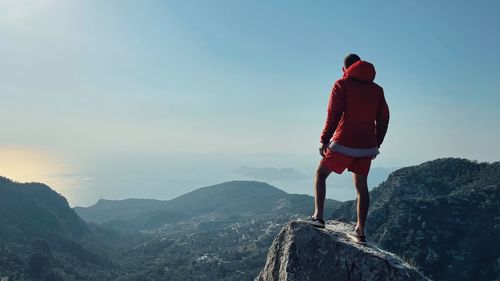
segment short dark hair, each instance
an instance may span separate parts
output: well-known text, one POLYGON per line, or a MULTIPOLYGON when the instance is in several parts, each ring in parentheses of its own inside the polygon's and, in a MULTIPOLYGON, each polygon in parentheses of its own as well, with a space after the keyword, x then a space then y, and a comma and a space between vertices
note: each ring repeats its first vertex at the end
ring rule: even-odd
POLYGON ((350 54, 346 56, 344 60, 344 65, 346 69, 350 67, 350 66, 356 62, 361 60, 359 56, 355 54, 350 54))

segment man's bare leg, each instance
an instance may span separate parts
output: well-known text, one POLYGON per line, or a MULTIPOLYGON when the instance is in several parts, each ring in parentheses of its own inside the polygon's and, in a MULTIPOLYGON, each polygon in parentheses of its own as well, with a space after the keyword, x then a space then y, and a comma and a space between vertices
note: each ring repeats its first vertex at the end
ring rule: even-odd
POLYGON ((357 194, 357 224, 355 230, 356 233, 361 236, 364 236, 365 232, 365 224, 367 216, 369 205, 370 198, 369 197, 368 187, 367 180, 367 176, 360 175, 353 173, 354 183, 356 188, 357 194))
POLYGON ((323 219, 324 205, 326 193, 326 180, 327 178, 331 172, 320 164, 317 169, 315 177, 315 211, 313 215, 314 218, 319 219, 323 219))

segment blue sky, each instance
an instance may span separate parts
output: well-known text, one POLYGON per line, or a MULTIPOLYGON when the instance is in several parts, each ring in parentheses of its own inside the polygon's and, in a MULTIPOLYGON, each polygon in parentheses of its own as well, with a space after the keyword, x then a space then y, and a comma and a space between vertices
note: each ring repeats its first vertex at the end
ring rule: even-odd
MULTIPOLYGON (((329 92, 334 81, 341 76, 342 58, 352 51, 374 64, 377 70, 376 82, 383 86, 391 111, 389 130, 380 155, 372 165, 379 167, 396 167, 416 164, 441 157, 460 157, 483 161, 498 161, 500 157, 499 73, 500 56, 499 1, 422 1, 418 2, 298 1, 107 1, 7 0, 0 3, 0 93, 1 103, 0 174, 22 181, 38 180, 46 182, 67 196, 71 204, 90 204, 98 198, 122 198, 131 197, 170 198, 198 187, 237 177, 232 171, 243 164, 261 167, 294 168, 311 176, 319 160, 317 148, 325 116, 329 92)), ((294 190, 303 193, 312 193, 312 182, 294 190)), ((333 190, 327 197, 336 198, 333 190)))

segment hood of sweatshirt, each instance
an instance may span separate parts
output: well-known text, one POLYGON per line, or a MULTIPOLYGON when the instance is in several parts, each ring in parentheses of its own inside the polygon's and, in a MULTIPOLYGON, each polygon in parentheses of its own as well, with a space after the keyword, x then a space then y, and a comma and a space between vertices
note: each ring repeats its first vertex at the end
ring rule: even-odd
POLYGON ((376 72, 374 67, 371 63, 364 61, 357 61, 348 68, 344 73, 343 77, 346 78, 348 77, 368 82, 373 82, 374 78, 375 78, 376 72))

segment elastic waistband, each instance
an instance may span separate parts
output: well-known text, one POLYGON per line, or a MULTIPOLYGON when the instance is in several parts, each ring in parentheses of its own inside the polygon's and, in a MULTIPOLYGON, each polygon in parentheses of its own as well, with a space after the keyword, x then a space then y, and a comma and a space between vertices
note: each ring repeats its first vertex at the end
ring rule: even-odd
POLYGON ((380 153, 378 148, 377 147, 367 148, 353 148, 349 147, 336 143, 332 141, 328 146, 330 150, 343 154, 347 156, 356 157, 372 157, 377 155, 380 153))

